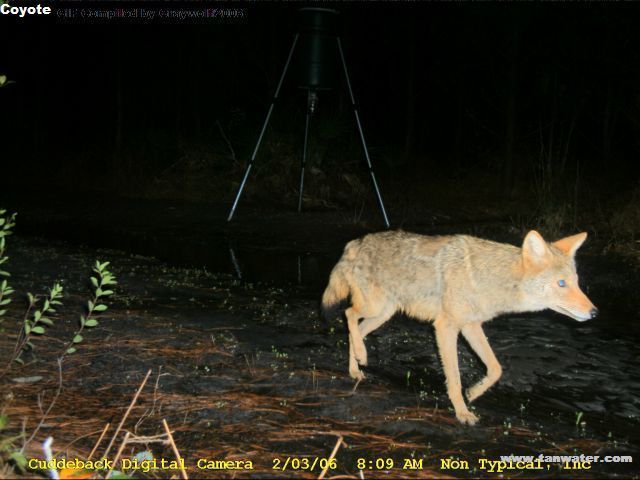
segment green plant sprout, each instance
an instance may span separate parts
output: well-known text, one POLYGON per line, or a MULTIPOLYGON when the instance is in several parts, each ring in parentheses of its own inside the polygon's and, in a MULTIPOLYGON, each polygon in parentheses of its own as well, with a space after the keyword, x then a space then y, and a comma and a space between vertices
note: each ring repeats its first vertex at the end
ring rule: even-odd
POLYGON ((107 270, 108 262, 101 263, 100 261, 96 261, 92 271, 97 275, 91 277, 90 280, 93 287, 93 297, 87 303, 87 315, 80 315, 80 328, 75 332, 71 341, 66 346, 63 356, 67 354, 71 354, 77 351, 75 346, 84 340, 82 334, 85 328, 95 328, 99 323, 95 313, 103 312, 107 310, 107 305, 101 302, 107 297, 113 295, 113 291, 110 287, 118 283, 112 273, 107 270))
MULTIPOLYGON (((10 258, 5 255, 6 245, 6 237, 12 234, 12 228, 15 224, 16 213, 6 216, 6 210, 0 209, 0 277, 10 277, 9 272, 3 270, 1 266, 10 258)), ((10 296, 14 291, 8 283, 7 279, 5 278, 0 282, 0 325, 6 312, 5 308, 11 301, 10 296)))

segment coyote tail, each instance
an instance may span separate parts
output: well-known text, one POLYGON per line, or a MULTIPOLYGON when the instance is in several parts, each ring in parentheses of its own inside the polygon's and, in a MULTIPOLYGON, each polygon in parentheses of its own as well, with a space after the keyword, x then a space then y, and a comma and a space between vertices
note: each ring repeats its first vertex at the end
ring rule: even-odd
POLYGON ((358 239, 350 242, 346 245, 342 256, 331 272, 328 285, 323 294, 321 305, 322 314, 327 320, 331 320, 342 314, 346 308, 348 299, 351 293, 351 271, 354 263, 358 255, 362 240, 358 239))
POLYGON ((322 313, 326 320, 331 320, 342 314, 350 293, 349 285, 342 271, 340 263, 338 263, 331 273, 328 285, 323 294, 321 305, 322 313))

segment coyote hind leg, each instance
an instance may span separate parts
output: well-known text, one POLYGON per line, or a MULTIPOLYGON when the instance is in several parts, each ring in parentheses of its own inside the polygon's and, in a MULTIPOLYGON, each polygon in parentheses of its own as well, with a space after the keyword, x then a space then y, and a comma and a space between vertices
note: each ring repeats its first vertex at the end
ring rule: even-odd
MULTIPOLYGON (((379 314, 365 318, 361 321, 358 327, 360 336, 362 340, 369 334, 377 329, 389 320, 394 313, 394 309, 390 308, 384 308, 379 314)), ((360 352, 356 351, 356 357, 361 365, 366 366, 368 361, 366 347, 363 340, 361 345, 362 351, 360 352)))
POLYGON ((486 376, 477 383, 467 390, 467 398, 469 402, 473 401, 484 393, 494 384, 498 381, 502 374, 502 369, 479 323, 473 323, 465 326, 462 330, 463 335, 471 347, 486 366, 487 370, 486 376))
MULTIPOLYGON (((361 352, 364 348, 364 344, 360 335, 358 324, 361 315, 358 310, 353 307, 349 307, 345 312, 349 333, 349 373, 352 378, 358 380, 364 379, 364 375, 358 366, 361 359, 361 352)), ((365 361, 366 359, 366 349, 365 351, 365 361)))
POLYGON ((354 307, 347 309, 345 313, 347 320, 350 335, 350 339, 353 340, 353 349, 355 358, 360 365, 367 366, 367 351, 363 339, 370 333, 378 328, 383 324, 390 319, 395 310, 385 305, 381 308, 373 308, 369 307, 359 310, 354 307))
POLYGON ((365 318, 359 325, 360 336, 364 339, 367 335, 371 333, 388 321, 395 312, 394 309, 387 308, 375 316, 365 318))
POLYGON ((349 334, 349 373, 352 378, 359 381, 363 380, 365 377, 364 373, 361 371, 356 360, 354 348, 354 342, 351 334, 349 334))

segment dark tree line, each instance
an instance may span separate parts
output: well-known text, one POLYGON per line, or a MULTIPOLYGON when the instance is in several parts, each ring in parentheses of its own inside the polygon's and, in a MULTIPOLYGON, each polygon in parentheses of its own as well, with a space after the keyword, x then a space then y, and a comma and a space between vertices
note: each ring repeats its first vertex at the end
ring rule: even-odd
MULTIPOLYGON (((384 4, 361 6, 354 4, 342 8, 343 39, 370 146, 385 151, 387 166, 412 172, 443 172, 462 176, 481 169, 499 178, 502 190, 508 195, 534 175, 590 179, 593 185, 612 192, 635 186, 639 171, 636 159, 640 151, 640 52, 638 7, 634 4, 565 5, 561 4, 384 4)), ((12 174, 47 179, 53 169, 105 170, 112 174, 137 170, 161 171, 174 163, 190 145, 233 144, 240 162, 247 157, 276 83, 291 40, 293 12, 292 6, 251 6, 247 23, 224 25, 158 25, 145 27, 125 25, 41 25, 34 27, 9 26, 11 49, 6 51, 0 68, 17 83, 0 91, 0 100, 7 122, 0 155, 12 161, 12 174)), ((285 93, 273 126, 275 134, 299 130, 304 109, 301 93, 291 84, 285 93)), ((351 122, 343 85, 338 82, 335 93, 322 95, 318 123, 351 122)))

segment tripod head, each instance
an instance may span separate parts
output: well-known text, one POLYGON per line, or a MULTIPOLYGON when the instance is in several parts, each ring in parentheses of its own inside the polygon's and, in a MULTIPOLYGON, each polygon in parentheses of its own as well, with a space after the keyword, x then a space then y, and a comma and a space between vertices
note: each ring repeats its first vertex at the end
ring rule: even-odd
POLYGON ((308 93, 307 111, 309 115, 313 115, 315 112, 317 108, 318 100, 318 94, 316 90, 310 89, 309 88, 308 93))

